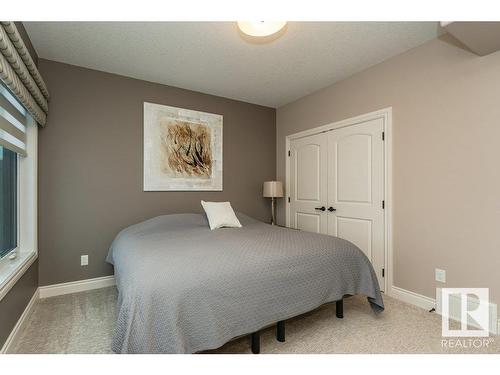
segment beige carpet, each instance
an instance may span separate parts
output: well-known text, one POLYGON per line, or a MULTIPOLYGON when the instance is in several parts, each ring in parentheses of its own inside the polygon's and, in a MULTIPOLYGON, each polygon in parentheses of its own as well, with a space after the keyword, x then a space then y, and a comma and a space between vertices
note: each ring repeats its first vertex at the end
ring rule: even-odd
MULTIPOLYGON (((261 353, 500 353, 500 337, 494 337, 487 347, 454 349, 442 348, 441 341, 441 317, 437 315, 387 297, 384 298, 386 310, 378 316, 374 315, 364 297, 347 298, 344 304, 344 319, 336 319, 334 304, 325 305, 314 311, 286 322, 286 343, 280 343, 275 340, 275 332, 273 328, 266 329, 261 336, 261 353)), ((12 353, 109 353, 113 330, 117 292, 115 287, 40 300, 24 329, 12 347, 12 353)), ((250 353, 249 337, 245 337, 230 342, 211 353, 250 353)))

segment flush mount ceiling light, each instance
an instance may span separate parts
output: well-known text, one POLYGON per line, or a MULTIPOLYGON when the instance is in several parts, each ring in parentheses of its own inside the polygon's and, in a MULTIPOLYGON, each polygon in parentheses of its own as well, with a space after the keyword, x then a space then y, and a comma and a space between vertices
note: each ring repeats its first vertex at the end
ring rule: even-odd
POLYGON ((287 22, 285 21, 266 21, 246 22, 238 21, 237 23, 239 28, 243 33, 253 37, 266 37, 274 34, 278 32, 284 28, 287 22))

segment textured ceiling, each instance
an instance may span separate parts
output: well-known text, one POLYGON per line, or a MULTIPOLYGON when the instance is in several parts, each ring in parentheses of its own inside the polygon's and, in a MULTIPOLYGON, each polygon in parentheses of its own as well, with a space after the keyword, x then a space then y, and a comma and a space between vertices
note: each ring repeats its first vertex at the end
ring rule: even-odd
POLYGON ((158 22, 154 23, 132 22, 24 22, 25 26, 39 56, 43 58, 141 79, 272 107, 279 107, 423 43, 438 36, 438 22, 290 22, 283 36, 271 42, 263 44, 251 43, 240 36, 235 23, 229 22, 158 22))

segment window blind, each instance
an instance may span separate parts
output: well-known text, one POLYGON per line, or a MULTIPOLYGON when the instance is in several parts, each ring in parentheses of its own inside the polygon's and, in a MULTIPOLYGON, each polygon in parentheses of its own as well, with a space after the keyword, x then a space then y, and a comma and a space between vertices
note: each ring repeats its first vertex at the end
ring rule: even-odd
POLYGON ((10 92, 7 88, 0 84, 0 145, 23 156, 26 156, 26 132, 29 114, 27 112, 24 108, 10 92))

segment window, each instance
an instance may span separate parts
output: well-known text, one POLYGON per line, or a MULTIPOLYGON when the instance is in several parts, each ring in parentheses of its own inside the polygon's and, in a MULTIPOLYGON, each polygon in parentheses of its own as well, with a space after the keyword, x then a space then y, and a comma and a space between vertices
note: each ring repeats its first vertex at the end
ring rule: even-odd
POLYGON ((25 109, 8 89, 0 83, 0 301, 37 258, 37 125, 25 109))
POLYGON ((18 183, 17 166, 17 154, 10 150, 0 146, 0 235, 0 258, 6 255, 11 251, 16 249, 18 245, 18 227, 17 222, 18 212, 17 187, 18 183))

